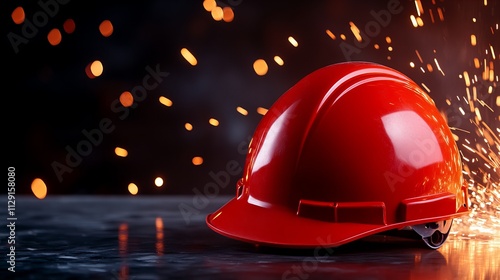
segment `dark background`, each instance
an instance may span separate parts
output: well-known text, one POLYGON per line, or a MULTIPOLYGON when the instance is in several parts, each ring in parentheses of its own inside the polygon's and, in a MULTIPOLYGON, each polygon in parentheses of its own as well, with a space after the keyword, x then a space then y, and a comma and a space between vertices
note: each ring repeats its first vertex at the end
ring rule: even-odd
MULTIPOLYGON (((15 52, 7 36, 11 32, 22 35, 22 25, 13 24, 9 14, 16 6, 23 6, 29 21, 42 8, 36 1, 5 1, 2 6, 3 62, 4 130, 6 165, 16 167, 17 193, 31 193, 30 184, 34 178, 42 178, 48 186, 48 194, 128 194, 127 186, 131 181, 139 185, 139 194, 191 194, 213 180, 208 173, 223 171, 230 160, 236 160, 242 167, 245 157, 238 147, 247 143, 262 116, 255 111, 259 107, 269 108, 277 98, 301 78, 320 67, 349 60, 366 60, 390 66, 431 89, 430 95, 453 127, 470 130, 470 112, 463 117, 456 108, 464 106, 465 84, 460 76, 464 71, 481 76, 482 69, 473 68, 473 57, 494 62, 496 73, 500 70, 498 60, 500 40, 498 35, 499 1, 488 0, 487 7, 480 1, 422 1, 424 26, 416 28, 411 25, 410 16, 417 15, 414 1, 400 0, 403 12, 392 15, 389 25, 381 27, 379 34, 370 38, 370 43, 348 58, 342 53, 340 34, 346 34, 345 43, 354 46, 354 38, 348 23, 353 22, 362 30, 373 18, 369 12, 387 10, 388 1, 280 1, 220 0, 218 5, 231 7, 236 15, 232 22, 217 21, 203 8, 202 1, 137 1, 130 3, 110 1, 68 1, 64 5, 54 1, 60 10, 15 52), (53 162, 65 164, 68 146, 73 148, 86 139, 81 130, 96 130, 103 118, 109 118, 115 126, 70 173, 64 173, 62 182, 58 180, 52 167, 53 162), (156 66, 170 74, 122 120, 110 107, 120 93, 142 84, 148 65, 155 70, 156 66), (52 47, 45 36, 53 28, 62 29, 63 22, 70 18, 76 22, 76 30, 71 35, 63 32, 62 43, 52 47), (104 74, 94 79, 88 79, 84 68, 95 59, 104 64, 104 74), (257 58, 265 59, 270 67, 267 74, 259 77, 253 70, 252 65, 257 58), (99 33, 98 26, 104 20, 110 20, 115 28, 113 34, 106 38, 99 33), (192 67, 179 53, 184 46, 197 57, 198 64, 192 67), (130 154, 125 159, 114 155, 115 146, 126 148, 130 154), (157 101, 160 95, 173 100, 173 107, 165 107, 157 101), (152 182, 158 175, 165 179, 164 187, 158 188, 152 182), (190 161, 196 155, 204 158, 203 165, 195 166, 190 161), (497 56, 494 61, 485 51, 492 44, 497 56), (277 54, 286 63, 279 67, 272 59, 277 54), (207 120, 212 117, 221 121, 218 127, 211 126, 207 120), (470 34, 478 36, 478 46, 471 46, 470 34), (293 36, 300 44, 295 48, 288 41, 288 36, 293 36), (437 8, 444 10, 444 22, 437 18, 437 8), (245 117, 236 111, 238 105, 250 113, 245 117), (193 124, 194 128, 191 132, 183 129, 186 122, 193 124), (330 30, 338 37, 334 41, 324 32, 330 30), (446 75, 436 70, 435 57, 446 75), (419 62, 415 50, 420 53, 424 63, 419 62), (432 64, 434 71, 427 71, 426 64, 432 64), (392 43, 386 43, 385 36, 390 36, 392 43), (430 10, 436 21, 431 23, 430 10)), ((479 80, 477 85, 483 94, 488 86, 494 86, 493 93, 481 96, 495 112, 483 111, 482 119, 493 128, 498 127, 498 107, 496 103, 498 77, 496 82, 479 80)), ((220 189, 221 193, 233 194, 237 176, 232 176, 228 187, 220 189)))

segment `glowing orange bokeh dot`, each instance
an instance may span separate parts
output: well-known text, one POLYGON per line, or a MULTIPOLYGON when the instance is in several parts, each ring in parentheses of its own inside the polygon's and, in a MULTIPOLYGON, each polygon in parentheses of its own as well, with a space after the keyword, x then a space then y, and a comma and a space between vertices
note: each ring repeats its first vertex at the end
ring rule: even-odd
POLYGON ((67 19, 63 24, 63 28, 66 33, 69 34, 73 33, 75 31, 76 25, 73 19, 67 19))
POLYGON ((129 190, 130 194, 135 195, 137 194, 139 189, 138 190, 138 186, 134 183, 130 183, 128 186, 128 192, 129 190))
POLYGON ((197 65, 197 60, 193 54, 186 48, 182 48, 181 50, 181 54, 185 59, 187 61, 193 66, 197 65))
POLYGON ((218 120, 214 118, 210 118, 209 121, 209 123, 213 126, 217 126, 219 125, 219 121, 218 120))
POLYGON ((159 102, 164 105, 168 107, 171 107, 173 104, 173 102, 169 99, 163 96, 160 96, 159 98, 159 102))
POLYGON ((99 30, 102 36, 107 37, 111 36, 113 32, 113 27, 112 23, 108 20, 103 20, 99 26, 99 30))
POLYGON ((14 23, 18 24, 22 24, 24 22, 25 18, 25 14, 24 9, 20 6, 16 8, 15 8, 11 14, 11 17, 14 23))
POLYGON ((100 76, 103 72, 103 66, 102 64, 98 59, 90 64, 90 68, 91 72, 95 77, 100 76))
POLYGON ((43 199, 46 197, 47 193, 47 187, 45 183, 42 179, 38 178, 36 178, 32 181, 31 186, 31 188, 34 195, 39 199, 43 199))
POLYGON ((223 10, 223 19, 225 22, 229 22, 233 21, 234 17, 234 13, 232 9, 229 7, 224 7, 223 10))
POLYGON ((257 75, 261 76, 265 75, 268 71, 268 66, 265 60, 261 59, 257 59, 254 63, 253 65, 254 71, 255 71, 257 75))
POLYGON ((248 111, 245 109, 239 106, 236 108, 237 112, 238 112, 243 115, 245 116, 248 115, 248 111))
POLYGON ((213 10, 212 8, 211 14, 214 20, 219 21, 223 19, 223 17, 224 13, 222 8, 218 6, 216 6, 213 10))
POLYGON ((103 67, 102 63, 98 60, 95 61, 90 63, 86 66, 85 71, 85 72, 90 79, 93 79, 99 76, 103 73, 103 67))
POLYGON ((194 157, 193 157, 192 161, 193 165, 201 165, 203 162, 203 158, 198 156, 194 157))
POLYGON ((60 44, 60 43, 62 39, 62 35, 58 28, 54 28, 48 33, 47 38, 49 42, 52 46, 56 46, 56 45, 60 44))
POLYGON ((128 91, 123 91, 119 98, 120 103, 125 107, 129 107, 133 104, 134 100, 133 95, 128 91))
POLYGON ((258 107, 257 109, 257 113, 261 115, 265 115, 268 111, 268 109, 262 107, 258 107))
POLYGON ((119 147, 115 147, 115 154, 120 157, 127 157, 128 155, 128 151, 126 149, 119 147))
POLYGON ((204 0, 203 2, 203 6, 206 11, 211 12, 217 5, 215 0, 204 0))

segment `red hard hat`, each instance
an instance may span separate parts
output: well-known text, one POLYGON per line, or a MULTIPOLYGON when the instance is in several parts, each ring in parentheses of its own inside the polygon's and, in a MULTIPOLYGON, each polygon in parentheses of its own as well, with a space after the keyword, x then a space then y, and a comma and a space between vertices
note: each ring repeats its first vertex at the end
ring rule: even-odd
POLYGON ((242 178, 237 183, 236 197, 207 217, 206 222, 211 229, 225 236, 243 241, 262 245, 294 248, 335 247, 371 235, 389 231, 411 229, 418 233, 430 248, 439 248, 447 238, 454 218, 468 213, 467 189, 463 182, 460 155, 449 128, 430 97, 413 81, 396 70, 381 65, 365 62, 347 62, 327 66, 307 75, 278 99, 259 123, 250 143, 242 178))

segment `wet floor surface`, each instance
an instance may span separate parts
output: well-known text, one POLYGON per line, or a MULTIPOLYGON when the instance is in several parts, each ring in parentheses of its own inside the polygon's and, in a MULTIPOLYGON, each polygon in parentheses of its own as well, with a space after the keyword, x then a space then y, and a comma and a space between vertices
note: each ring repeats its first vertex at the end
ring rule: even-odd
MULTIPOLYGON (((0 231, 3 258, 0 279, 92 279, 310 279, 500 279, 500 240, 495 238, 467 239, 452 235, 438 251, 425 248, 420 241, 378 236, 356 242, 337 248, 322 248, 318 250, 292 250, 258 247, 223 237, 209 229, 205 223, 205 216, 223 205, 230 197, 216 197, 205 204, 186 196, 159 197, 105 196, 54 196, 41 200, 31 197, 16 197, 15 228, 15 272, 8 271, 8 243, 9 229, 0 231)), ((5 211, 0 218, 9 225, 5 211)))

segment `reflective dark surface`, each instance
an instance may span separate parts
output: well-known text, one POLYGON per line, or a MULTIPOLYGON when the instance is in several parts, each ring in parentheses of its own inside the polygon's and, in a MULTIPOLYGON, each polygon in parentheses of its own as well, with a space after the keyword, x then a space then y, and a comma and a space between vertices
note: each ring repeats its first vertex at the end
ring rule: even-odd
MULTIPOLYGON (((231 198, 222 196, 205 200, 195 196, 161 197, 106 197, 85 196, 59 197, 52 196, 42 200, 30 197, 16 197, 16 273, 9 272, 6 254, 8 230, 2 229, 0 235, 2 242, 2 264, 0 279, 239 279, 498 279, 500 272, 500 243, 498 239, 462 239, 452 235, 439 250, 426 249, 420 241, 382 236, 376 236, 333 249, 319 248, 312 250, 290 250, 257 247, 226 238, 210 230, 205 223, 205 216, 218 208, 231 198)), ((8 225, 4 211, 1 218, 8 225)))

